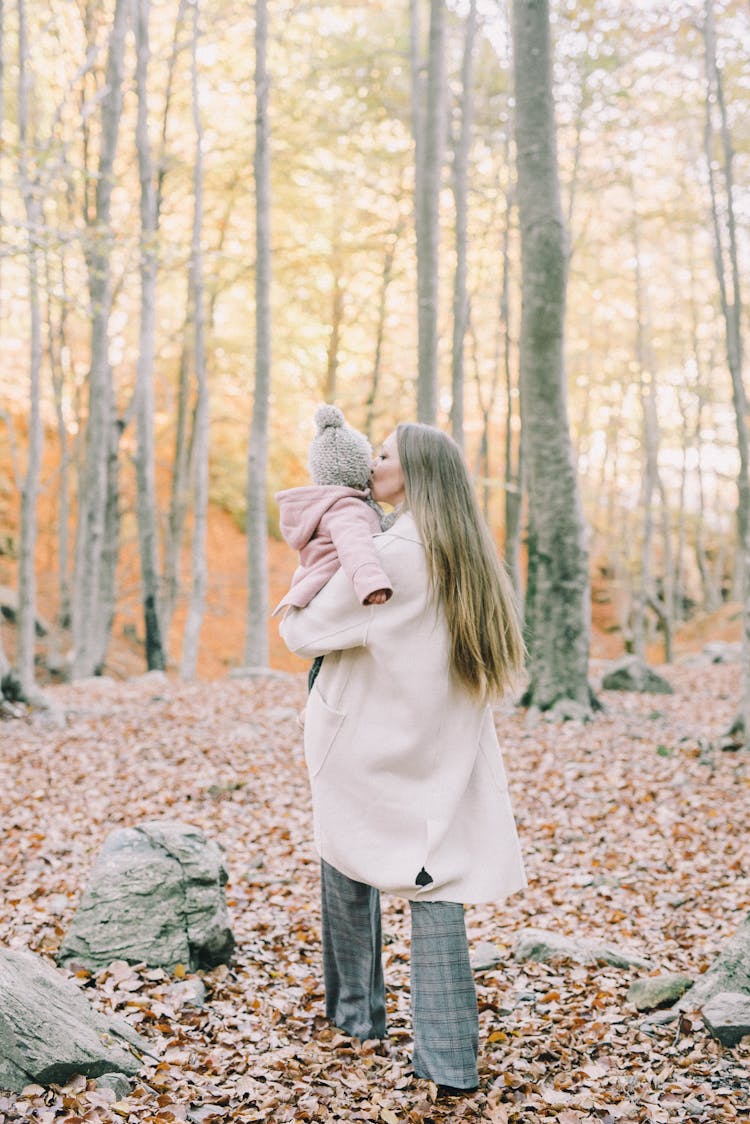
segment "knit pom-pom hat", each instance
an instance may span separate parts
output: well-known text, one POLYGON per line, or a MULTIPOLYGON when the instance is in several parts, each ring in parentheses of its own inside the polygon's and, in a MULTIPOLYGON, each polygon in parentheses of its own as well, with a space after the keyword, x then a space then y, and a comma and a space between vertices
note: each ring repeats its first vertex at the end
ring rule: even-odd
POLYGON ((372 454, 370 444, 364 435, 346 424, 341 410, 333 405, 323 405, 317 409, 314 416, 317 432, 310 446, 308 462, 312 479, 316 485, 336 485, 365 490, 369 484, 372 454))

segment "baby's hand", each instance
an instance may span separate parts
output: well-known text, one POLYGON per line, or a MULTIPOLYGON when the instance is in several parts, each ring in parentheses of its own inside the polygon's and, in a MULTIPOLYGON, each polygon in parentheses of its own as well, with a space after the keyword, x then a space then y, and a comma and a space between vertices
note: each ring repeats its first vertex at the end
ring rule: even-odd
POLYGON ((365 604, 384 604, 388 599, 388 591, 385 589, 380 589, 369 594, 365 600, 365 604))

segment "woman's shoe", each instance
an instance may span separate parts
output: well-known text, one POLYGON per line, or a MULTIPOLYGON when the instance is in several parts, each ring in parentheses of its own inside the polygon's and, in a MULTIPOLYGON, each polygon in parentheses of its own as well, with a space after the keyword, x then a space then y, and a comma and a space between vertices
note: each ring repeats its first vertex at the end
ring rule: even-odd
POLYGON ((463 1088, 446 1085, 438 1084, 437 1089, 437 1094, 438 1098, 447 1097, 454 1097, 470 1095, 478 1091, 478 1085, 463 1088))

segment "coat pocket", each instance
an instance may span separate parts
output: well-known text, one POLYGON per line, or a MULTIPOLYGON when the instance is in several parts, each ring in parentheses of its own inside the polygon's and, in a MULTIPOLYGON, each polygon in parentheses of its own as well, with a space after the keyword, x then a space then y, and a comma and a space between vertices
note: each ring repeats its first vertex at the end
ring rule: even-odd
POLYGON ((345 715, 329 707, 315 686, 309 696, 306 710, 305 723, 304 748, 306 762, 311 777, 315 777, 321 770, 344 721, 345 715))

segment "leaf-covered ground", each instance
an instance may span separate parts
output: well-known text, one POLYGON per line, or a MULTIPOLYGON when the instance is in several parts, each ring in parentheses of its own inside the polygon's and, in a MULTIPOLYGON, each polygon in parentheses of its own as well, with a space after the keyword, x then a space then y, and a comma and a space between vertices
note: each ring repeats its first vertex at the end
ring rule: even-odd
POLYGON ((732 719, 739 688, 737 668, 699 663, 666 670, 678 693, 671 697, 605 693, 606 712, 587 725, 536 722, 509 702, 496 710, 529 876, 529 889, 499 906, 467 909, 470 942, 492 941, 508 952, 502 968, 477 974, 482 1038, 479 1093, 456 1102, 435 1101, 435 1086, 411 1077, 408 983, 408 907, 396 900, 383 900, 390 1034, 387 1046, 350 1040, 329 1027, 322 1016, 317 860, 310 839, 309 798, 296 713, 304 701, 304 676, 223 681, 187 686, 156 678, 62 686, 50 692, 64 719, 42 715, 0 723, 0 942, 54 956, 103 839, 113 828, 155 817, 174 817, 197 825, 225 847, 236 949, 232 966, 200 974, 208 992, 204 1007, 190 1006, 191 982, 147 967, 118 964, 79 984, 95 1005, 122 1015, 152 1041, 159 1060, 147 1058, 132 1094, 120 1100, 80 1078, 65 1087, 0 1096, 0 1121, 238 1121, 525 1122, 729 1121, 750 1116, 749 1040, 732 1050, 719 1047, 696 1017, 647 1032, 625 995, 636 973, 600 966, 517 964, 510 954, 516 932, 529 925, 608 940, 648 957, 654 972, 704 970, 750 909, 750 757, 710 751, 708 744, 732 719))

